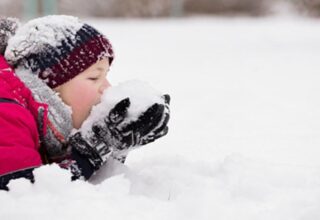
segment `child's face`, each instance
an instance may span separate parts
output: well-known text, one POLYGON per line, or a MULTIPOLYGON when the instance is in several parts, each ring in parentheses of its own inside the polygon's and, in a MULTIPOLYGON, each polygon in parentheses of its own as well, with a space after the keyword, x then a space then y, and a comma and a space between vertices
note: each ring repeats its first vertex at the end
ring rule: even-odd
POLYGON ((77 129, 80 128, 83 122, 89 115, 92 107, 100 102, 101 96, 105 89, 111 86, 109 82, 106 77, 109 70, 109 62, 107 58, 104 58, 91 66, 87 69, 69 81, 55 88, 55 91, 57 91, 64 102, 72 108, 72 113, 73 127, 77 129))

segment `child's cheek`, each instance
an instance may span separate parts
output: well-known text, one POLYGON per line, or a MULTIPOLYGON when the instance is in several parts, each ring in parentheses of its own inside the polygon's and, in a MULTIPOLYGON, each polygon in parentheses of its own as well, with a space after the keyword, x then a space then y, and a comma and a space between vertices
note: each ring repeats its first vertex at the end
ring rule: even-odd
POLYGON ((96 88, 87 84, 80 84, 78 88, 77 89, 77 94, 74 94, 79 106, 83 106, 85 108, 90 108, 94 105, 98 103, 100 101, 100 97, 96 90, 96 88))

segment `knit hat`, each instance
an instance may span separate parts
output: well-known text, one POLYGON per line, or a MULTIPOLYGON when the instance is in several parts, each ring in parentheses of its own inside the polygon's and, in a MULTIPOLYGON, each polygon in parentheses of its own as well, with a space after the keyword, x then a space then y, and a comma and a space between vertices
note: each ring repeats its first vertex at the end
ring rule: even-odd
POLYGON ((15 68, 22 67, 27 69, 44 81, 50 88, 54 88, 68 81, 104 57, 108 58, 111 65, 114 55, 111 44, 106 37, 90 25, 83 23, 76 17, 60 15, 53 15, 39 18, 30 21, 18 28, 14 36, 9 39, 5 51, 4 55, 9 64, 15 68))

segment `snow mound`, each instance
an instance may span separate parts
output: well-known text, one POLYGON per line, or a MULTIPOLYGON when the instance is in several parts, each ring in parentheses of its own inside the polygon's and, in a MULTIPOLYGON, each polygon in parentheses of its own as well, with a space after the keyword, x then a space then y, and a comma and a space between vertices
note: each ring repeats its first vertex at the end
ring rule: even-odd
POLYGON ((260 219, 270 220, 297 219, 314 220, 319 219, 320 197, 320 176, 318 171, 305 167, 295 167, 258 161, 235 154, 226 157, 223 161, 212 163, 196 161, 190 162, 181 157, 174 156, 165 158, 154 157, 139 163, 133 163, 130 168, 115 161, 109 164, 109 177, 98 184, 93 184, 79 180, 71 183, 69 173, 55 165, 41 167, 35 171, 36 183, 32 184, 23 179, 14 180, 9 185, 11 192, 0 192, 1 219, 58 219, 68 219, 72 218, 83 219, 93 218, 98 220, 107 218, 114 219, 199 219, 203 220, 220 219, 260 219))

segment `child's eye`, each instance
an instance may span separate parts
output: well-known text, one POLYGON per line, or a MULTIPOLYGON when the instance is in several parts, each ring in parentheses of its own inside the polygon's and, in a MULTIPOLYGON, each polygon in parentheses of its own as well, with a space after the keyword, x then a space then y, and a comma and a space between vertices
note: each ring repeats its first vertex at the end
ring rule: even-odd
POLYGON ((94 81, 98 80, 98 77, 91 77, 87 79, 94 81))

